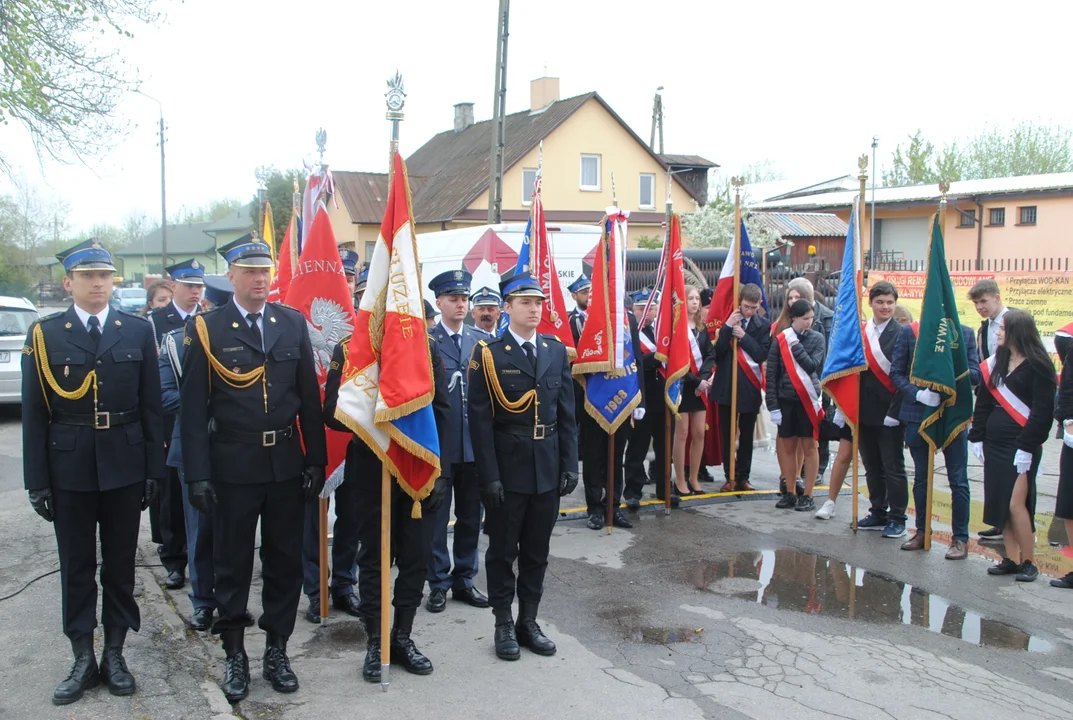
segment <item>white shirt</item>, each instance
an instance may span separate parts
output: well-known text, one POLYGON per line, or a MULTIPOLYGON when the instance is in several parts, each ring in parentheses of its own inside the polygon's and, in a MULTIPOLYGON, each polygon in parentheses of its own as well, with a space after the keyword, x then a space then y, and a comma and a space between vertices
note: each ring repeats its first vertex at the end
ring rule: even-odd
POLYGON ((173 300, 171 304, 175 310, 179 315, 184 322, 193 314, 197 311, 197 306, 195 305, 194 311, 188 313, 182 310, 173 300))
MULTIPOLYGON (((262 351, 264 348, 263 341, 264 335, 263 331, 264 327, 264 308, 263 306, 258 319, 257 319, 256 324, 261 336, 262 346, 262 351)), ((232 300, 239 311, 243 318, 246 318, 251 312, 242 307, 234 296, 232 296, 232 300)), ((248 318, 246 323, 249 323, 248 318)))
MULTIPOLYGON (((78 317, 88 331, 89 329, 88 320, 93 315, 76 304, 73 306, 78 317)), ((98 319, 101 332, 103 332, 110 308, 107 304, 104 309, 95 315, 98 319)))
POLYGON ((885 330, 885 329, 890 322, 892 318, 889 318, 885 321, 881 323, 877 323, 875 318, 873 316, 872 320, 873 324, 874 324, 877 336, 881 335, 885 330))
POLYGON ((509 333, 513 336, 520 347, 528 342, 532 347, 534 359, 537 353, 536 348, 537 333, 534 331, 531 337, 527 339, 524 339, 516 333, 512 328, 508 327, 509 333))
POLYGON ((438 324, 442 327, 444 331, 448 336, 449 338, 453 338, 453 336, 462 334, 461 325, 457 332, 453 331, 444 324, 441 320, 438 324))
POLYGON ((994 355, 997 351, 998 344, 997 337, 997 330, 999 321, 1009 309, 1004 306, 1000 312, 993 318, 989 321, 987 341, 988 343, 988 356, 994 355))

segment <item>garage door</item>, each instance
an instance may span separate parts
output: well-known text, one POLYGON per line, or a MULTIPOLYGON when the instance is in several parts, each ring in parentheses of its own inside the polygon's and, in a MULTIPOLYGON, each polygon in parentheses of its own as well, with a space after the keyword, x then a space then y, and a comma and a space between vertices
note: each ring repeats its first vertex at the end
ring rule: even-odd
POLYGON ((925 217, 917 218, 877 219, 880 226, 878 233, 881 249, 884 254, 895 252, 894 258, 912 262, 922 262, 926 260, 928 246, 930 218, 925 217))

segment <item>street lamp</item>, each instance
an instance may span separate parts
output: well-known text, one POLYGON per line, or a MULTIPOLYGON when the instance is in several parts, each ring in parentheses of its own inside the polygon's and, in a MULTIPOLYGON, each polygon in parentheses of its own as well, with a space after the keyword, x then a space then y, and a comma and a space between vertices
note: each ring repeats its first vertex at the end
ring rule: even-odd
MULTIPOLYGON (((165 176, 165 151, 164 147, 165 141, 165 127, 162 109, 162 103, 157 99, 138 89, 137 93, 157 103, 159 111, 159 135, 158 142, 160 150, 161 194, 161 230, 162 246, 161 250, 162 268, 162 277, 168 264, 167 239, 166 197, 165 176)), ((146 274, 149 268, 146 266, 146 274)))

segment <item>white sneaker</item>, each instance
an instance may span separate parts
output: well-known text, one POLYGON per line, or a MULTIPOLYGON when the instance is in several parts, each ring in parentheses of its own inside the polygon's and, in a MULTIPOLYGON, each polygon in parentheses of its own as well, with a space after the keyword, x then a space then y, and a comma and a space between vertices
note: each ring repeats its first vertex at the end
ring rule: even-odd
POLYGON ((833 500, 826 500, 821 508, 815 514, 816 519, 828 520, 834 518, 836 511, 836 504, 833 500))

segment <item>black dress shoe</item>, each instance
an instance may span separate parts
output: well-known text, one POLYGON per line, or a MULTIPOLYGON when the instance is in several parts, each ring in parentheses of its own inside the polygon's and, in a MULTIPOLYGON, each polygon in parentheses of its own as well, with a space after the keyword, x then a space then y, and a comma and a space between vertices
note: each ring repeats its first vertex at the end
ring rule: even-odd
POLYGON ((174 590, 180 589, 184 586, 186 581, 183 571, 173 570, 168 572, 168 574, 164 584, 167 589, 174 590))
POLYGON ((55 689, 52 701, 54 705, 64 705, 73 703, 80 699, 86 690, 96 687, 100 684, 100 677, 99 670, 93 647, 93 634, 88 634, 72 642, 72 648, 74 656, 74 662, 68 675, 55 689))
POLYGON ((298 680, 290 665, 286 650, 286 639, 272 633, 268 633, 266 641, 266 649, 263 658, 263 676, 265 680, 269 681, 275 691, 282 693, 291 693, 297 691, 299 687, 298 680))
POLYGON ((638 512, 640 508, 640 498, 627 497, 625 500, 626 504, 628 510, 632 512, 638 512))
POLYGON ((213 608, 201 607, 195 609, 191 617, 190 623, 192 628, 196 630, 203 631, 209 630, 212 624, 213 612, 213 608))
POLYGON ((501 659, 509 661, 519 660, 520 656, 520 648, 513 619, 497 620, 495 628, 494 642, 496 656, 501 659))
POLYGON ((321 618, 319 613, 320 603, 319 598, 311 598, 308 605, 307 609, 304 614, 305 619, 309 622, 315 624, 321 624, 321 618))
POLYGON ((341 610, 347 614, 356 617, 361 617, 360 606, 360 601, 353 592, 345 594, 333 596, 332 603, 335 608, 341 610))
POLYGON ((603 519, 599 515, 593 514, 589 514, 586 524, 586 527, 593 530, 598 530, 603 529, 604 525, 603 519))
POLYGON ((127 631, 127 627, 105 626, 104 631, 104 649, 99 670, 101 679, 108 687, 111 694, 119 696, 133 695, 137 686, 134 678, 127 668, 122 652, 127 631))
POLYGON ((613 515, 613 526, 618 528, 629 529, 633 528, 633 523, 630 521, 622 510, 616 510, 613 515))
POLYGON ((534 618, 528 617, 520 617, 517 626, 517 641, 520 646, 528 647, 532 652, 544 656, 555 655, 556 647, 553 641, 546 637, 534 618))
POLYGON ((419 651, 411 638, 412 624, 416 611, 396 609, 394 625, 391 632, 390 647, 392 660, 410 673, 418 675, 427 675, 433 673, 433 666, 430 660, 419 651))
POLYGON ((247 654, 243 651, 226 658, 224 679, 221 688, 228 702, 234 704, 248 697, 250 677, 249 664, 247 654))
POLYGON ((489 608, 489 603, 488 598, 481 593, 480 591, 473 587, 453 588, 452 595, 453 599, 464 602, 472 607, 481 608, 489 608))
POLYGON ((426 602, 426 610, 432 613, 439 613, 445 610, 447 602, 446 590, 439 588, 433 588, 430 592, 429 596, 426 602))

